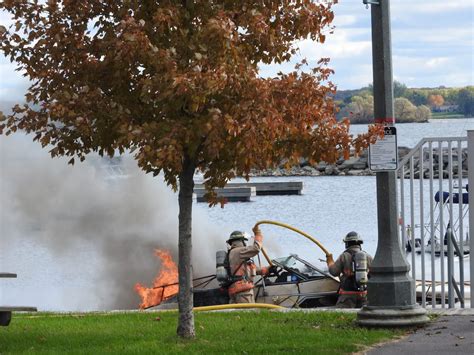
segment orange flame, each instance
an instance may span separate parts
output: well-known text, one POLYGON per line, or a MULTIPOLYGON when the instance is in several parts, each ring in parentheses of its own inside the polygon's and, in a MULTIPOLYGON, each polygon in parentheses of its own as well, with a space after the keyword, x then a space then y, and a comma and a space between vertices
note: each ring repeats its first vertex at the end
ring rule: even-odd
POLYGON ((148 288, 138 283, 134 286, 135 291, 139 294, 142 300, 139 307, 143 309, 158 305, 163 301, 170 298, 178 293, 178 271, 176 263, 172 259, 170 252, 164 250, 156 249, 154 254, 161 259, 161 269, 158 275, 153 282, 153 287, 148 288))

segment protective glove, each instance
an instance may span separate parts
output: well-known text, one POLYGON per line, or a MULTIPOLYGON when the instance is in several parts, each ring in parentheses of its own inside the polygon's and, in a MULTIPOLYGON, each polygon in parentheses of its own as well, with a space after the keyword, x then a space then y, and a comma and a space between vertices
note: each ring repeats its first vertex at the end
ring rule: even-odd
POLYGON ((261 231, 258 225, 257 225, 253 227, 252 230, 254 234, 254 235, 261 234, 261 231))
POLYGON ((327 254, 326 257, 326 262, 329 266, 330 265, 334 263, 333 256, 332 254, 327 254))

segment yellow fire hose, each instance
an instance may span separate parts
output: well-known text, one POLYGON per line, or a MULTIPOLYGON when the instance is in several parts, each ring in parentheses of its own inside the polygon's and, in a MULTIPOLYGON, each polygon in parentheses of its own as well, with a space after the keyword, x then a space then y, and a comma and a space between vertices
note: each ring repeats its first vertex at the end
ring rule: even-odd
POLYGON ((193 311, 210 311, 214 310, 235 309, 247 309, 254 308, 275 309, 280 309, 285 308, 277 305, 260 303, 249 303, 247 304, 227 304, 208 306, 195 307, 194 306, 193 311))
MULTIPOLYGON (((317 240, 308 234, 296 228, 286 224, 279 222, 267 220, 261 220, 263 221, 259 221, 255 224, 255 228, 256 227, 262 224, 270 224, 286 228, 302 235, 313 242, 314 243, 326 254, 326 256, 330 254, 330 252, 317 240)), ((268 255, 264 249, 265 248, 262 248, 262 252, 267 261, 270 265, 273 265, 268 255)))
MULTIPOLYGON (((279 305, 260 303, 250 303, 248 304, 228 304, 207 306, 195 307, 194 306, 193 311, 211 311, 215 310, 236 309, 253 309, 257 308, 270 309, 280 309, 285 308, 279 305)), ((296 228, 286 224, 274 221, 267 220, 263 220, 256 223, 255 226, 256 227, 262 224, 271 224, 292 230, 293 231, 302 235, 317 245, 326 255, 330 254, 328 250, 317 240, 308 234, 296 228)), ((273 265, 266 251, 262 248, 261 250, 267 261, 271 265, 273 265)))

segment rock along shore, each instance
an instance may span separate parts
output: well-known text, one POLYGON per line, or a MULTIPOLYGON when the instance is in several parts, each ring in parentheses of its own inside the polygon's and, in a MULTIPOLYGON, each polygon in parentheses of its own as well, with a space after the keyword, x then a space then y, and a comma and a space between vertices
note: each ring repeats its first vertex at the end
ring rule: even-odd
MULTIPOLYGON (((340 159, 334 164, 329 164, 322 162, 312 166, 307 160, 301 159, 298 165, 294 166, 289 169, 285 168, 283 163, 279 168, 258 171, 253 169, 249 176, 256 177, 269 177, 292 176, 372 176, 376 174, 368 168, 368 150, 366 150, 358 156, 351 156, 348 160, 340 159)), ((439 175, 439 158, 438 149, 433 150, 434 169, 433 174, 436 179, 439 175)), ((447 148, 443 148, 443 177, 448 178, 448 153, 447 148)), ((464 148, 461 156, 463 175, 467 173, 467 149, 464 148)), ((414 178, 419 178, 420 172, 419 158, 417 155, 414 159, 414 178)), ((398 147, 398 156, 400 160, 411 151, 411 148, 405 147, 398 147)), ((458 154, 457 149, 452 149, 453 167, 458 164, 458 154)), ((424 162, 423 169, 423 176, 428 179, 429 175, 428 164, 424 162)), ((427 163, 429 156, 427 149, 424 149, 423 156, 423 161, 427 163)), ((406 168, 405 177, 409 177, 410 170, 406 168)), ((453 177, 457 177, 457 169, 454 169, 453 177)))

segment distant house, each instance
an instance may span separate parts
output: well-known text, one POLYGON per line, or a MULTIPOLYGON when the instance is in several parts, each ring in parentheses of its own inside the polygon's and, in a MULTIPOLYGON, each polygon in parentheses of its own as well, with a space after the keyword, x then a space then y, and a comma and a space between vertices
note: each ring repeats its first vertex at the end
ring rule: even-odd
POLYGON ((457 112, 457 111, 459 107, 458 105, 442 105, 438 107, 433 107, 433 112, 457 112))

